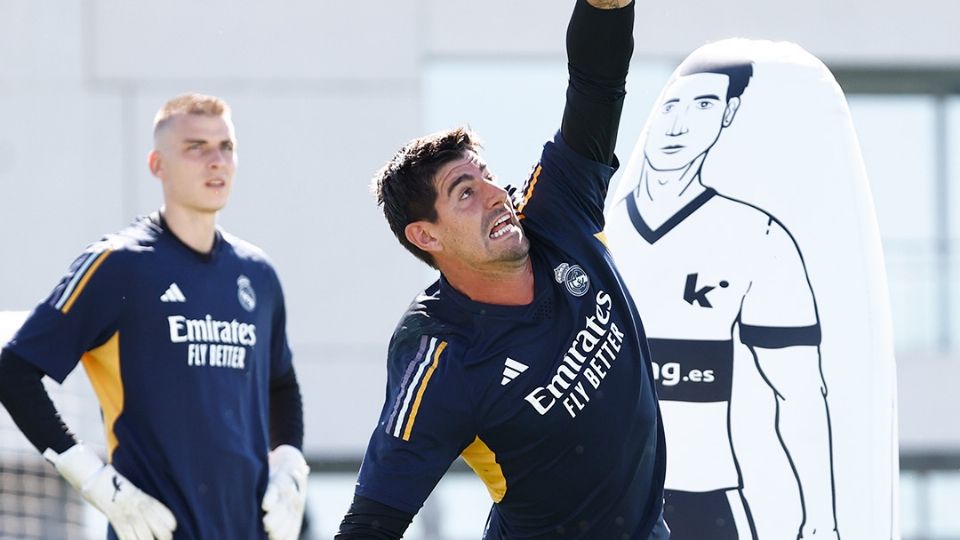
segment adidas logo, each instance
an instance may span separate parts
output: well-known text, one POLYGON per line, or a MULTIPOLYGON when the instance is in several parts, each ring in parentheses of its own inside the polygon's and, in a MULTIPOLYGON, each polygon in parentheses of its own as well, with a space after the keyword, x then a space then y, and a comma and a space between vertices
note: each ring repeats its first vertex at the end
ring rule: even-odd
POLYGON ((176 283, 172 283, 160 298, 161 302, 186 302, 186 298, 176 283))
POLYGON ((523 372, 527 370, 528 366, 508 357, 505 362, 505 365, 503 373, 503 377, 500 385, 505 386, 511 382, 523 372))

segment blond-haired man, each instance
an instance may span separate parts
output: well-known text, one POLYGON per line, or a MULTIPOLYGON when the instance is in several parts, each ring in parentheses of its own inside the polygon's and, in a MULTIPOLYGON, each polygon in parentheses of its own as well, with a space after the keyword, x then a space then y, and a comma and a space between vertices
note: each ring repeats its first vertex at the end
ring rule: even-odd
POLYGON ((300 533, 307 468, 301 452, 303 432, 301 398, 286 339, 284 298, 275 271, 263 251, 219 229, 215 219, 230 195, 236 168, 236 139, 228 105, 219 98, 188 93, 168 101, 157 114, 148 168, 163 186, 163 205, 160 210, 85 248, 47 299, 39 304, 0 355, 0 399, 29 440, 83 496, 108 517, 110 539, 294 539, 300 533), (40 382, 45 374, 61 382, 81 361, 100 402, 108 448, 108 464, 74 437, 62 422, 40 382))

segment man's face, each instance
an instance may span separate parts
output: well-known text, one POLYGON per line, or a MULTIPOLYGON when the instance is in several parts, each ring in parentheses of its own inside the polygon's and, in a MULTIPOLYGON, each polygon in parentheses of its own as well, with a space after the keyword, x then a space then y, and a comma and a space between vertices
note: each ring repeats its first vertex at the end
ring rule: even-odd
POLYGON ((166 207, 177 206, 187 210, 202 213, 217 212, 225 206, 233 183, 237 161, 234 150, 235 144, 234 130, 231 122, 221 116, 194 114, 179 114, 170 118, 157 134, 155 143, 156 147, 150 158, 151 171, 162 181, 166 207))
POLYGON ((718 138, 722 128, 730 124, 739 104, 739 98, 731 98, 729 105, 726 98, 729 81, 728 75, 712 73, 697 73, 677 78, 666 90, 658 110, 652 113, 644 149, 647 160, 655 170, 675 170, 682 169, 711 148, 718 138))
POLYGON ((431 234, 437 239, 441 251, 434 254, 439 262, 451 257, 469 266, 482 267, 490 263, 522 261, 529 251, 529 242, 524 234, 506 191, 495 183, 485 164, 475 152, 467 152, 464 156, 442 166, 435 176, 438 197, 435 202, 438 218, 430 227, 431 234))

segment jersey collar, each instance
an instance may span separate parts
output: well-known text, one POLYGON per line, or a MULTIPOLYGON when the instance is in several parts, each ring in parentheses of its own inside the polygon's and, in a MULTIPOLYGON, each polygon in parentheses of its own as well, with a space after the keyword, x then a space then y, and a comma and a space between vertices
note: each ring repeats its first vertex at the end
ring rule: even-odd
POLYGON ((701 207, 717 193, 713 188, 707 188, 706 190, 688 203, 662 225, 656 229, 651 229, 643 219, 639 212, 636 202, 634 193, 628 194, 626 198, 627 211, 631 221, 637 231, 648 243, 652 244, 664 236, 695 211, 701 207))
POLYGON ((165 219, 161 211, 156 211, 147 218, 160 228, 165 233, 177 244, 200 259, 203 262, 208 263, 214 260, 223 243, 223 237, 218 226, 215 230, 214 243, 209 253, 203 253, 192 248, 186 244, 169 228, 165 219))

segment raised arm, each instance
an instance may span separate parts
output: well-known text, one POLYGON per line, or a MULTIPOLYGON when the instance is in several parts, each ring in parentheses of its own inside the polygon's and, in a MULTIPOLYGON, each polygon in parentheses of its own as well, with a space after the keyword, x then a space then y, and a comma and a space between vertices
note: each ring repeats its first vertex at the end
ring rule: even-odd
POLYGON ((633 48, 634 9, 632 0, 577 0, 566 35, 569 76, 561 133, 567 144, 579 154, 601 163, 612 164, 625 93, 625 83, 633 48))

